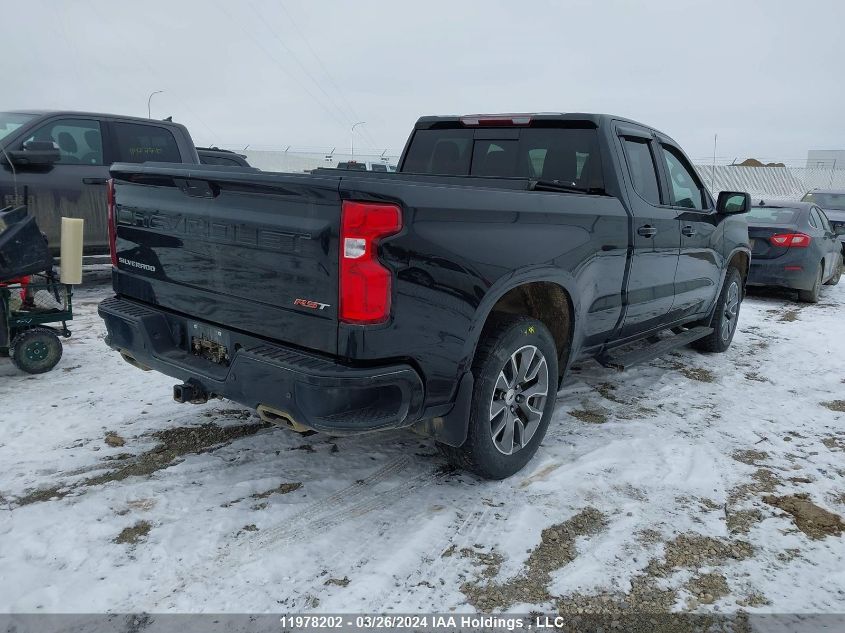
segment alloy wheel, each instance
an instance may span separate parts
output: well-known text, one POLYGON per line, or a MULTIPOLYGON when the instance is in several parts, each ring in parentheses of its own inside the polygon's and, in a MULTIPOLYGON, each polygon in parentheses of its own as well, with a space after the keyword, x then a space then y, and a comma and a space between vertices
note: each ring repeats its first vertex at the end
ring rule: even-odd
POLYGON ((738 319, 739 306, 740 302, 739 295, 739 287, 736 281, 730 284, 727 293, 724 308, 724 312, 720 329, 720 335, 723 341, 728 341, 736 327, 738 319))
POLYGON ((520 348, 514 352, 499 373, 490 404, 490 430, 494 446, 503 454, 510 455, 525 447, 531 440, 540 424, 548 395, 549 385, 549 374, 547 361, 542 353, 536 346, 528 345, 520 348))

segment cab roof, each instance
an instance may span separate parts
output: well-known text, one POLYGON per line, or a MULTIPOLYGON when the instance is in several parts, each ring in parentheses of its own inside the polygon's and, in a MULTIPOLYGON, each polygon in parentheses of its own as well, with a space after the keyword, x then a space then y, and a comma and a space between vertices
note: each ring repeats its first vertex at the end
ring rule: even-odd
POLYGON ((152 122, 157 124, 182 126, 182 124, 170 121, 117 114, 102 113, 85 111, 63 110, 22 109, 21 109, 16 109, 12 110, 4 110, 5 112, 42 117, 58 115, 72 117, 95 117, 99 118, 127 120, 148 123, 152 122))

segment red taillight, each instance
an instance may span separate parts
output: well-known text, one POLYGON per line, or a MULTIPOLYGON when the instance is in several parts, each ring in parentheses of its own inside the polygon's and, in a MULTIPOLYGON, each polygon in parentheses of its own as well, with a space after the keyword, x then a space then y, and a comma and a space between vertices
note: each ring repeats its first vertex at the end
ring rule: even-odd
POLYGON ((378 243, 381 238, 397 233, 402 227, 401 209, 396 205, 381 203, 343 201, 342 208, 340 242, 339 317, 341 321, 358 324, 372 324, 386 321, 389 317, 391 301, 391 272, 380 263, 377 254, 378 243))
POLYGON ((108 231, 111 262, 113 267, 117 267, 116 236, 116 219, 115 206, 114 179, 108 179, 107 184, 107 197, 108 219, 108 231))
POLYGON ((481 114, 479 115, 467 115, 460 118, 461 124, 465 126, 489 126, 493 127, 510 126, 526 126, 531 124, 532 120, 532 116, 527 114, 509 114, 489 115, 481 114))
POLYGON ((790 247, 801 248, 809 246, 812 238, 808 235, 800 233, 775 234, 769 238, 772 245, 780 247, 790 247))

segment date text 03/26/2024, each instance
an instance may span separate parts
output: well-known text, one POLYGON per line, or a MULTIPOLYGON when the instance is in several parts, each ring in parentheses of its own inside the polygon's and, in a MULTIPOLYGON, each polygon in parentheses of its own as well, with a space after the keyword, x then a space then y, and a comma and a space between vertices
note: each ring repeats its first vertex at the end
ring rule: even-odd
POLYGON ((553 629, 565 625, 565 618, 558 616, 514 617, 483 615, 380 615, 335 616, 326 615, 287 615, 280 618, 281 627, 291 627, 299 629, 343 629, 351 627, 357 629, 415 629, 424 628, 447 631, 458 629, 495 629, 512 631, 553 629))

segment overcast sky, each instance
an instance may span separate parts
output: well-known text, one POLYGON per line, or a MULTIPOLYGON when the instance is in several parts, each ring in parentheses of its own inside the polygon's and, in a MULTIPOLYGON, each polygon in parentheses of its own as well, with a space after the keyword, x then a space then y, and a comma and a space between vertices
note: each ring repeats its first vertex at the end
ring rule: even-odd
POLYGON ((689 2, 681 0, 629 1, 427 2, 211 0, 64 1, 5 0, 3 10, 0 110, 31 108, 79 109, 146 116, 148 94, 164 89, 152 99, 152 117, 169 116, 187 125, 197 143, 239 147, 349 148, 351 123, 366 121, 356 132, 356 148, 399 151, 418 115, 532 111, 609 112, 645 122, 673 136, 693 158, 712 157, 715 133, 720 161, 751 156, 773 160, 803 160, 808 149, 845 149, 845 3, 840 0, 689 2))

